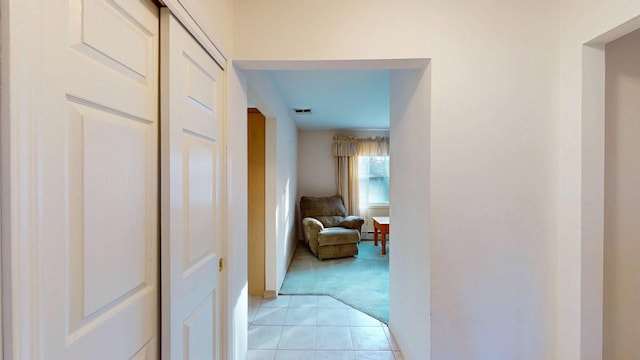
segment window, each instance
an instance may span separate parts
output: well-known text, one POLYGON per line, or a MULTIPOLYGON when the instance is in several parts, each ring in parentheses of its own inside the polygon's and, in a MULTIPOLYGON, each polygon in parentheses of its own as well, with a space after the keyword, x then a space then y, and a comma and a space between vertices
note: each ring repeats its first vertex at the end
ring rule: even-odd
POLYGON ((389 205, 389 156, 358 156, 358 163, 359 187, 359 198, 360 208, 366 208, 371 205, 389 205))

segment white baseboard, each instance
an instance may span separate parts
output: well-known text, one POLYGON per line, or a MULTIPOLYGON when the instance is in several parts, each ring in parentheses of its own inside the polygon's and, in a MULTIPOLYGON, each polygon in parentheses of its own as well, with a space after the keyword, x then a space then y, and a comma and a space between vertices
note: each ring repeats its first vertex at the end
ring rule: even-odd
MULTIPOLYGON (((372 232, 362 232, 361 235, 361 240, 368 241, 373 241, 374 239, 374 233, 372 232)), ((387 233, 386 236, 386 241, 388 242, 390 240, 389 233, 387 233)), ((379 233, 379 240, 381 240, 381 236, 379 233)))
POLYGON ((275 299, 277 296, 276 292, 273 290, 265 290, 265 292, 263 294, 263 298, 266 299, 275 299))

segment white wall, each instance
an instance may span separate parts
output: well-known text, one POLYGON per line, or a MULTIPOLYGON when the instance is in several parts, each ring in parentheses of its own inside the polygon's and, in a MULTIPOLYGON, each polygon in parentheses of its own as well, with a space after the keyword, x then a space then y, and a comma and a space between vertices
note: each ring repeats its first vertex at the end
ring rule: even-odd
MULTIPOLYGON (((433 355, 434 341, 440 341, 432 331, 433 309, 433 284, 436 267, 430 261, 434 244, 432 236, 432 192, 434 188, 430 186, 431 170, 431 101, 431 65, 427 69, 407 70, 394 70, 390 72, 390 103, 391 123, 390 152, 394 158, 390 163, 390 171, 399 177, 390 178, 390 217, 395 241, 389 243, 390 299, 390 314, 389 327, 396 338, 406 359, 428 359, 428 354, 432 353, 432 358, 437 359, 441 355, 433 355), (420 153, 421 161, 415 161, 415 153, 420 153), (418 181, 403 181, 403 179, 415 179, 418 181)), ((447 343, 455 339, 445 340, 447 343)), ((473 358, 466 356, 461 358, 473 358)))
POLYGON ((228 122, 229 126, 227 130, 228 140, 228 175, 227 199, 229 206, 227 213, 227 281, 227 314, 228 324, 222 329, 228 329, 221 334, 227 337, 228 355, 227 360, 247 358, 247 334, 248 284, 247 263, 248 251, 247 240, 247 160, 247 96, 246 79, 230 63, 226 73, 228 102, 227 106, 228 122))
POLYGON ((557 130, 558 172, 558 227, 556 255, 557 294, 556 359, 602 359, 603 242, 604 224, 604 113, 605 55, 602 45, 637 28, 638 23, 626 23, 640 14, 640 1, 610 0, 564 0, 559 2, 558 17, 562 20, 560 33, 557 104, 559 112, 559 120, 557 130), (590 41, 593 45, 584 47, 590 41))
MULTIPOLYGON (((435 242, 448 241, 431 256, 448 265, 459 263, 478 249, 477 259, 497 258, 491 269, 512 269, 507 260, 512 254, 518 260, 510 277, 493 277, 483 264, 472 263, 458 268, 444 292, 435 286, 434 298, 451 299, 451 306, 441 309, 435 304, 431 311, 444 319, 434 319, 434 331, 459 342, 465 354, 481 354, 489 347, 478 342, 486 335, 505 344, 504 356, 526 354, 525 358, 546 358, 552 337, 557 359, 600 358, 598 331, 601 314, 590 317, 582 304, 584 292, 589 299, 601 297, 602 241, 587 241, 587 233, 599 230, 598 220, 583 221, 583 206, 588 207, 587 197, 582 183, 584 178, 603 178, 602 171, 583 168, 582 159, 586 144, 583 140, 583 55, 590 61, 604 58, 603 54, 583 54, 583 44, 640 14, 640 0, 594 0, 528 1, 489 5, 458 0, 448 1, 388 3, 382 0, 345 2, 241 1, 213 15, 225 19, 219 36, 236 59, 296 59, 433 58, 433 227, 431 231, 435 242), (518 334, 501 331, 517 318, 535 318, 518 334), (509 293, 507 289, 521 277, 534 272, 539 275, 509 293), (539 306, 509 306, 512 302, 533 297, 539 306), (549 263, 549 247, 553 247, 555 266, 549 263), (479 297, 478 304, 468 304, 466 297, 479 297), (234 26, 235 39, 230 39, 230 18, 234 26), (557 201, 557 209, 548 209, 549 201, 557 201), (537 351, 526 352, 528 341, 537 351), (500 189, 501 180, 513 186, 500 189), (554 311, 548 311, 551 298, 555 304, 554 311), (555 281, 556 287, 549 290, 549 281, 555 281), (582 274, 591 268, 595 276, 582 274), (499 309, 505 306, 510 310, 507 314, 499 309), (298 46, 312 41, 315 46, 298 46)), ((230 316, 240 324, 235 333, 237 351, 242 351, 246 335, 242 314, 246 315, 246 298, 242 290, 246 283, 246 254, 243 207, 234 205, 229 211, 230 238, 229 297, 230 316)), ((234 125, 229 129, 230 197, 235 205, 243 203, 243 148, 242 121, 246 105, 238 104, 246 90, 233 70, 228 72, 229 119, 234 125)), ((434 345, 433 358, 446 357, 447 350, 434 345)), ((405 327, 409 329, 423 327, 408 317, 405 327)), ((487 358, 498 350, 485 352, 487 358)))
MULTIPOLYGON (((557 69, 557 20, 554 15, 556 1, 480 2, 452 0, 388 2, 383 0, 365 1, 295 1, 242 0, 236 3, 235 58, 252 60, 334 60, 392 58, 431 58, 432 90, 431 125, 431 160, 430 259, 420 259, 422 268, 418 273, 391 274, 392 283, 428 288, 430 280, 423 277, 431 259, 431 307, 427 298, 420 308, 413 296, 423 292, 410 290, 412 311, 391 312, 391 320, 403 328, 398 338, 409 358, 419 358, 425 339, 411 334, 432 334, 431 357, 435 359, 543 359, 552 357, 554 318, 554 274, 556 195, 555 137, 557 69), (432 313, 431 329, 422 314, 432 313)), ((394 256, 413 258, 410 253, 424 254, 422 238, 407 238, 404 248, 394 248, 394 256)), ((403 153, 413 154, 416 167, 428 164, 420 148, 409 142, 403 153)), ((407 188, 429 191, 428 182, 419 183, 409 177, 403 181, 407 188)), ((412 201, 405 210, 423 214, 430 206, 412 201)), ((401 148, 404 138, 393 138, 401 148)))
POLYGON ((336 174, 335 163, 332 147, 332 140, 337 131, 330 130, 316 131, 306 130, 308 131, 300 130, 298 134, 298 194, 301 196, 328 196, 337 194, 336 174))
MULTIPOLYGON (((6 133, 7 128, 4 124, 5 119, 7 119, 9 113, 7 108, 8 100, 7 92, 3 91, 4 87, 3 79, 5 79, 6 65, 5 54, 2 50, 6 40, 7 22, 7 14, 8 6, 5 1, 0 4, 0 105, 0 126, 2 130, 0 133, 0 239, 6 238, 8 232, 6 228, 6 223, 3 227, 3 222, 9 218, 5 216, 8 203, 6 196, 4 184, 8 183, 7 172, 7 157, 6 153, 8 148, 6 145, 8 137, 6 133)), ((3 298, 4 293, 2 273, 2 267, 0 264, 0 360, 4 359, 4 350, 3 352, 4 340, 3 334, 4 328, 4 322, 3 318, 5 309, 3 298)), ((3 241, 0 241, 0 263, 7 263, 2 254, 3 241)))
POLYGON ((193 17, 198 21, 200 26, 224 55, 228 56, 232 55, 233 45, 233 0, 180 0, 180 3, 189 10, 193 17))
POLYGON ((640 243, 637 238, 640 233, 640 192, 637 187, 640 182, 640 141, 640 103, 638 99, 640 95, 640 29, 606 45, 605 146, 604 273, 604 301, 603 358, 610 360, 620 360, 640 357, 640 347, 635 330, 640 321, 640 289, 637 284, 640 277, 640 243))
MULTIPOLYGON (((6 152, 8 148, 6 145, 8 137, 6 134, 6 128, 4 124, 4 119, 8 118, 7 101, 8 97, 4 88, 3 80, 6 69, 6 65, 5 56, 2 50, 3 44, 5 44, 5 34, 8 27, 6 26, 8 5, 4 2, 0 6, 0 99, 0 108, 2 113, 0 115, 0 126, 2 129, 0 136, 0 239, 5 238, 9 232, 5 230, 6 224, 3 228, 3 222, 8 218, 4 216, 7 208, 7 201, 4 186, 8 179, 6 176, 7 172, 6 167, 8 158, 6 152)), ((4 325, 3 315, 5 307, 3 299, 4 292, 2 276, 2 267, 0 264, 0 360, 4 358, 4 353, 3 349, 4 343, 3 331, 4 325)), ((6 263, 5 259, 2 254, 2 248, 3 244, 0 240, 0 263, 6 263)))
MULTIPOLYGON (((356 130, 352 131, 340 130, 299 130, 298 135, 298 201, 297 208, 299 211, 299 198, 302 196, 328 196, 337 194, 336 171, 335 158, 333 155, 332 141, 334 136, 344 136, 365 137, 388 136, 390 131, 368 131, 356 130)), ((388 216, 388 207, 381 209, 377 209, 376 215, 369 215, 362 231, 373 231, 370 218, 372 216, 388 216)), ((298 236, 302 240, 302 232, 298 226, 298 236)))
POLYGON ((250 99, 266 117, 266 159, 265 190, 266 194, 265 205, 266 210, 265 223, 265 291, 277 294, 283 282, 290 261, 297 242, 296 224, 297 182, 297 129, 289 110, 268 73, 256 71, 243 72, 248 82, 250 99))

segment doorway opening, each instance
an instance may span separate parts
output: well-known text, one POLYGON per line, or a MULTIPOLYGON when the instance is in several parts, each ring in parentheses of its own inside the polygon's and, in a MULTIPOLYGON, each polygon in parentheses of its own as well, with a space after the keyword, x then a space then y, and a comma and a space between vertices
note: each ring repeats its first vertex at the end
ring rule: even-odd
MULTIPOLYGON (((610 269, 614 249, 609 241, 616 225, 615 208, 620 204, 613 201, 618 189, 612 181, 616 175, 615 166, 622 164, 609 145, 616 147, 622 146, 615 137, 619 130, 615 128, 616 122, 610 111, 627 110, 629 102, 616 100, 610 103, 616 94, 612 91, 616 86, 616 75, 608 73, 607 64, 607 47, 626 36, 633 36, 633 32, 640 29, 640 17, 637 17, 599 36, 583 45, 582 60, 582 129, 581 220, 581 285, 580 289, 581 307, 580 335, 581 339, 580 352, 587 354, 602 354, 611 349, 611 344, 604 344, 608 336, 604 331, 610 331, 612 318, 604 318, 613 314, 607 309, 611 304, 612 294, 605 294, 614 283, 604 284, 608 277, 615 276, 615 269, 610 269), (623 103, 628 104, 617 109, 623 103)), ((637 73, 635 69, 631 74, 624 75, 631 85, 637 81, 637 73)))
POLYGON ((640 203, 637 195, 637 185, 640 181, 640 167, 637 162, 640 152, 637 139, 640 134, 640 122, 637 115, 640 111, 640 107, 636 100, 640 93, 640 29, 606 44, 605 52, 605 113, 604 136, 604 261, 603 306, 603 358, 612 359, 640 358, 640 346, 632 334, 640 319, 640 299, 637 295, 636 281, 640 276, 640 267, 637 260, 640 255, 637 236, 640 231, 640 203))
MULTIPOLYGON (((430 240, 428 235, 430 206, 430 125, 431 69, 429 59, 406 59, 402 60, 324 61, 235 61, 235 68, 247 79, 248 89, 267 97, 259 88, 269 70, 322 70, 389 69, 390 137, 390 148, 393 158, 390 164, 391 177, 395 174, 403 174, 397 181, 392 180, 390 184, 390 217, 394 224, 392 250, 394 255, 389 258, 390 285, 389 290, 389 326, 396 336, 403 350, 410 354, 428 353, 430 334, 430 240), (420 155, 420 161, 416 161, 416 154, 420 155), (396 329, 394 324, 404 324, 396 329), (418 228, 414 224, 424 224, 418 228)), ((279 291, 293 248, 298 239, 296 232, 297 222, 292 217, 296 204, 296 180, 294 176, 279 182, 275 192, 277 203, 275 208, 278 220, 275 226, 277 236, 270 242, 268 230, 265 251, 269 262, 269 252, 274 251, 275 269, 271 274, 267 263, 265 284, 268 292, 270 281, 275 294, 279 291), (284 217, 288 222, 280 222, 284 217)), ((267 167, 277 172, 281 171, 276 164, 271 164, 267 160, 267 167)), ((273 117, 277 119, 277 113, 288 109, 275 109, 273 117)))

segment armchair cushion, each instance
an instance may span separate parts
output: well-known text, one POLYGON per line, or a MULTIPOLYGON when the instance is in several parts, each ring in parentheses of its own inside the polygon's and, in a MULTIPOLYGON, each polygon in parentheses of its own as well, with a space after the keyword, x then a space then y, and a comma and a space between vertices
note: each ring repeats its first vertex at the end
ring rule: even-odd
POLYGON ((361 228, 364 223, 364 218, 357 216, 347 216, 340 222, 338 226, 344 227, 350 229, 355 229, 357 230, 362 229, 361 228))
POLYGON ((318 242, 320 247, 324 246, 337 245, 359 243, 360 237, 358 231, 353 229, 349 229, 341 227, 330 227, 332 228, 327 228, 319 234, 318 242))
POLYGON ((343 219, 343 217, 339 216, 314 216, 314 218, 320 221, 323 225, 323 226, 327 228, 332 227, 339 226, 343 219))

